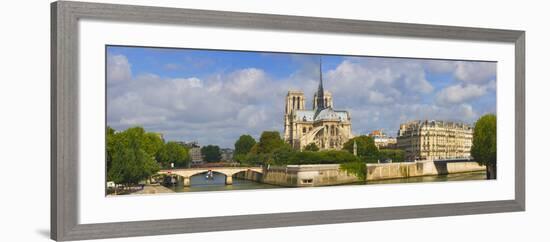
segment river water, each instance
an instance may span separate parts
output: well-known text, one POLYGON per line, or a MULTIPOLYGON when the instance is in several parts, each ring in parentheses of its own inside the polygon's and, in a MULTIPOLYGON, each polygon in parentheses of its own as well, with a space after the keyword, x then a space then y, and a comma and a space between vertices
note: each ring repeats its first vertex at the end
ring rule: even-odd
MULTIPOLYGON (((195 175, 191 177, 191 187, 183 187, 182 182, 172 186, 166 186, 170 189, 176 192, 216 191, 237 190, 260 189, 283 188, 279 186, 261 183, 248 180, 233 178, 233 185, 225 185, 225 175, 214 173, 214 179, 206 179, 204 174, 195 175)), ((453 181, 480 180, 486 180, 486 174, 484 170, 480 172, 476 172, 452 174, 436 176, 413 177, 409 178, 374 181, 368 181, 366 185, 375 184, 384 184, 407 183, 432 182, 453 181)), ((357 184, 349 184, 351 185, 358 185, 357 184)))
POLYGON ((205 179, 205 173, 197 175, 192 176, 190 182, 191 186, 187 187, 183 187, 183 185, 181 182, 176 185, 167 187, 176 192, 185 192, 208 191, 240 190, 255 189, 259 189, 280 188, 280 186, 271 185, 252 181, 248 180, 238 179, 233 177, 233 185, 225 185, 225 175, 217 173, 213 173, 214 175, 214 179, 205 179))

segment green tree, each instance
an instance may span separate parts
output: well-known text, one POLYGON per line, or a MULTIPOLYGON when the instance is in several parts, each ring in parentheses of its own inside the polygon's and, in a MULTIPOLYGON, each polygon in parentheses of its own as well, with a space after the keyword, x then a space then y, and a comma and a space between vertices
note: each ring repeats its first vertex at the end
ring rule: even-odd
POLYGON ((496 179, 497 173, 497 166, 496 161, 497 155, 496 151, 497 147, 497 130, 496 115, 492 114, 488 114, 483 116, 476 122, 473 135, 473 141, 471 149, 471 154, 476 161, 480 164, 486 166, 487 175, 487 179, 496 179))
POLYGON ((252 146, 252 147, 248 153, 248 155, 252 155, 260 153, 259 152, 259 143, 256 143, 256 144, 252 146))
POLYGON ((343 149, 353 154, 354 146, 354 141, 357 146, 357 156, 361 157, 365 162, 372 163, 377 162, 379 156, 379 152, 374 142, 373 137, 363 135, 359 136, 353 138, 349 140, 343 145, 343 149))
POLYGON ((164 142, 163 141, 158 133, 153 133, 147 132, 149 133, 144 133, 143 138, 143 147, 144 151, 154 156, 156 156, 160 149, 164 146, 164 142))
POLYGON ((393 163, 394 162, 404 162, 405 156, 405 152, 404 150, 396 149, 380 149, 379 152, 379 158, 380 160, 387 159, 391 159, 393 163))
POLYGON ((107 171, 109 170, 112 164, 112 156, 114 147, 115 135, 115 130, 108 126, 106 128, 106 167, 107 171))
POLYGON ((249 153, 252 148, 256 143, 256 141, 252 136, 248 135, 241 135, 234 145, 235 149, 234 154, 235 156, 240 155, 245 155, 249 153))
POLYGON ((274 155, 275 151, 287 152, 287 151, 292 148, 281 139, 279 132, 275 131, 265 131, 261 134, 259 142, 251 148, 250 154, 250 158, 256 163, 270 164, 274 162, 274 155))
POLYGON ((173 163, 175 167, 187 167, 190 160, 189 154, 186 148, 175 142, 169 142, 164 145, 160 149, 157 154, 157 160, 165 167, 170 167, 170 164, 173 163))
POLYGON ((201 148, 201 153, 203 156, 205 161, 208 162, 219 162, 221 159, 221 155, 220 148, 217 146, 213 145, 209 145, 201 148))
POLYGON ((152 154, 145 151, 147 142, 145 132, 142 127, 134 127, 118 133, 108 127, 106 131, 107 139, 107 162, 109 163, 107 171, 107 178, 116 183, 129 185, 132 184, 136 184, 152 175, 158 171, 159 167, 152 154))
POLYGON ((309 143, 311 144, 306 145, 304 149, 306 151, 319 151, 319 147, 314 143, 309 143))
POLYGON ((236 158, 239 162, 249 164, 253 164, 257 165, 263 163, 268 159, 264 158, 268 156, 267 155, 258 153, 258 148, 259 144, 257 143, 253 145, 249 152, 245 155, 238 155, 236 158))
POLYGON ((345 171, 350 174, 355 175, 358 179, 362 181, 366 181, 367 175, 367 168, 366 163, 365 163, 361 161, 354 161, 356 162, 351 162, 341 163, 340 165, 340 169, 345 171))
POLYGON ((269 162, 278 165, 294 164, 298 164, 298 161, 296 160, 296 156, 299 152, 293 149, 289 146, 281 146, 281 147, 274 150, 272 154, 269 154, 269 156, 265 155, 262 157, 264 162, 269 162))
POLYGON ((286 145, 284 141, 285 140, 282 140, 278 131, 263 131, 261 135, 260 140, 258 144, 257 151, 259 153, 268 154, 273 152, 273 151, 286 145))
POLYGON ((287 148, 282 148, 278 149, 273 152, 273 163, 279 165, 286 165, 291 164, 295 165, 308 164, 337 164, 351 162, 359 162, 360 160, 355 156, 347 151, 329 150, 320 151, 316 152, 312 151, 304 151, 302 152, 294 150, 289 147, 287 148))

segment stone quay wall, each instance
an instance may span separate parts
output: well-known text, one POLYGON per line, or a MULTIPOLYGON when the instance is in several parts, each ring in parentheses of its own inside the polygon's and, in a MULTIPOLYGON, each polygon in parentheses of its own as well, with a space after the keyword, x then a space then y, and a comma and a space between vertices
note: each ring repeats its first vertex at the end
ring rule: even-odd
MULTIPOLYGON (((263 168, 263 175, 257 172, 251 171, 240 172, 234 175, 237 178, 275 185, 290 187, 301 187, 326 186, 361 182, 357 177, 340 169, 340 164, 319 164, 315 165, 301 165, 271 166, 263 168)), ((375 164, 366 164, 367 176, 367 181, 402 178, 424 176, 441 175, 480 171, 484 171, 486 167, 480 165, 474 161, 418 161, 414 162, 375 164)))
POLYGON ((258 182, 262 182, 263 174, 254 171, 248 170, 247 171, 235 173, 234 177, 240 179, 255 181, 258 182))
POLYGON ((444 175, 449 174, 482 171, 486 170, 485 166, 480 165, 474 161, 416 161, 418 162, 413 162, 377 164, 367 164, 367 181, 389 179, 436 175, 444 175))
POLYGON ((323 164, 321 165, 299 165, 277 166, 271 166, 268 168, 264 169, 264 173, 262 182, 275 185, 294 187, 300 187, 323 186, 334 185, 358 182, 360 181, 353 175, 351 175, 340 169, 340 164, 323 164))

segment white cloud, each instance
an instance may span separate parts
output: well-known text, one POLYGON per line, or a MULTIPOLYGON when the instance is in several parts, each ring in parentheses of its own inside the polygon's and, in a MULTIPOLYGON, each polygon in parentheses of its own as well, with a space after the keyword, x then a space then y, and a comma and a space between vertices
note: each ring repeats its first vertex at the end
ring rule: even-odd
POLYGON ((476 62, 462 61, 457 63, 457 67, 455 73, 456 78, 462 81, 469 83, 484 83, 491 80, 496 73, 496 63, 490 62, 476 62))
POLYGON ((198 140, 204 143, 220 144, 229 147, 233 143, 223 143, 223 140, 229 141, 244 133, 258 133, 264 130, 276 128, 281 131, 283 127, 278 125, 282 116, 284 100, 284 93, 277 83, 270 81, 262 70, 251 68, 247 68, 223 75, 217 75, 205 80, 194 77, 186 78, 164 78, 151 74, 145 74, 134 77, 132 81, 121 83, 115 87, 108 88, 108 124, 117 129, 124 129, 130 126, 137 125, 143 126, 147 129, 165 133, 168 139, 198 140))
POLYGON ((327 89, 333 92, 335 106, 348 107, 358 104, 367 105, 387 104, 394 102, 417 100, 423 96, 432 93, 434 88, 426 79, 424 69, 420 62, 412 63, 409 61, 399 59, 377 58, 348 58, 338 65, 335 69, 328 71, 326 77, 327 89))
POLYGON ((130 80, 132 76, 131 71, 131 67, 129 63, 127 58, 123 55, 107 55, 107 75, 108 83, 112 84, 116 83, 130 80))
POLYGON ((482 86, 474 84, 458 84, 451 86, 447 87, 437 93, 436 98, 436 102, 441 105, 456 104, 462 103, 469 100, 480 97, 486 94, 488 89, 487 86, 482 86))
POLYGON ((394 101, 394 99, 388 95, 385 94, 377 91, 370 91, 368 94, 369 99, 368 99, 370 103, 375 104, 379 104, 390 103, 394 101))
POLYGON ((452 73, 455 78, 459 81, 467 83, 485 84, 490 81, 494 80, 496 73, 497 63, 493 62, 460 61, 431 60, 425 60, 424 65, 428 71, 436 73, 452 73))
MULTIPOLYGON (((204 144, 217 144, 223 147, 231 147, 238 136, 246 133, 258 137, 262 130, 283 130, 284 97, 289 89, 296 89, 304 91, 307 107, 311 107, 312 98, 318 84, 318 67, 312 59, 295 58, 297 63, 304 63, 297 71, 282 79, 274 79, 265 71, 255 68, 245 68, 226 73, 220 73, 200 78, 191 76, 172 78, 164 78, 154 74, 144 74, 132 76, 131 66, 127 58, 121 55, 108 56, 108 105, 107 110, 108 124, 117 129, 124 129, 133 125, 141 125, 148 130, 163 132, 168 140, 196 140, 204 144)), ((470 104, 464 103, 494 89, 495 80, 483 84, 473 83, 457 83, 434 94, 435 89, 426 78, 426 62, 400 59, 378 58, 347 58, 331 70, 325 70, 324 77, 325 89, 332 92, 335 108, 347 110, 351 112, 354 133, 359 134, 369 130, 383 128, 393 135, 401 122, 417 119, 439 119, 471 122, 476 116, 477 109, 470 104), (422 100, 427 97, 434 98, 437 102, 423 105, 422 100)), ((449 68, 448 64, 431 67, 442 71, 449 68)))
POLYGON ((425 62, 426 69, 432 72, 439 73, 453 73, 456 69, 457 65, 455 61, 435 60, 427 60, 423 61, 425 62))
POLYGON ((247 68, 232 73, 226 77, 219 77, 218 81, 222 81, 223 85, 223 90, 228 92, 230 94, 241 99, 245 99, 248 101, 257 101, 263 97, 264 92, 262 91, 263 87, 267 84, 267 78, 264 72, 261 70, 253 68, 247 68))

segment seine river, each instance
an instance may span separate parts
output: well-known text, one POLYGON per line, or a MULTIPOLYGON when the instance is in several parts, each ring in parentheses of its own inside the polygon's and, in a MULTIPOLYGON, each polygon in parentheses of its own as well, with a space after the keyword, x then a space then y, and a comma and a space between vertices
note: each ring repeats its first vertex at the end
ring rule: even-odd
POLYGON ((214 179, 206 179, 205 174, 201 174, 192 176, 190 181, 191 183, 191 187, 183 187, 183 183, 179 183, 174 186, 166 186, 176 192, 184 192, 207 191, 236 190, 259 189, 280 188, 280 186, 271 185, 252 181, 248 180, 233 178, 233 185, 225 185, 225 175, 217 173, 214 173, 214 179))
MULTIPOLYGON (((167 187, 176 192, 214 191, 237 190, 260 189, 282 188, 279 186, 265 184, 252 181, 233 178, 233 185, 225 185, 225 176, 214 172, 214 179, 206 180, 204 174, 196 175, 191 177, 191 187, 183 187, 182 183, 172 186, 167 187)), ((481 180, 485 180, 486 176, 485 171, 475 172, 454 174, 435 176, 416 177, 400 179, 393 179, 377 181, 370 181, 366 184, 383 184, 406 183, 431 182, 452 181, 481 180)))

